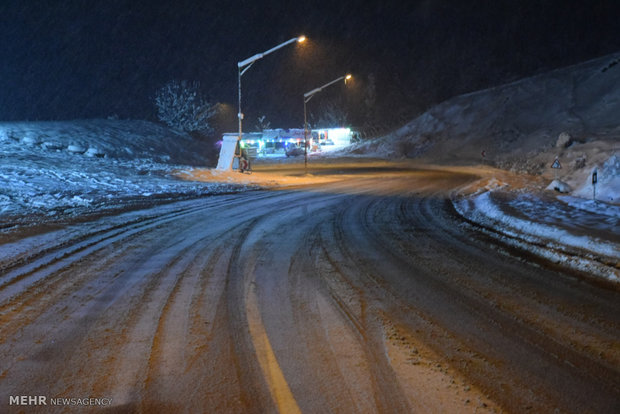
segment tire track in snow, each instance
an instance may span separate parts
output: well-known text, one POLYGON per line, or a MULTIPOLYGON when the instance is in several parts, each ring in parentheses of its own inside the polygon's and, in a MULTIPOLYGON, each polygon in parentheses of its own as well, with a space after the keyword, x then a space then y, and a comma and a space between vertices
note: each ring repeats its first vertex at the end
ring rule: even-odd
MULTIPOLYGON (((385 255, 394 257, 388 263, 402 262, 398 269, 410 268, 415 278, 405 282, 407 276, 396 277, 398 270, 377 271, 387 280, 385 284, 403 304, 409 303, 420 309, 425 309, 426 316, 445 329, 459 342, 461 351, 481 352, 500 365, 515 363, 504 360, 495 350, 513 350, 516 359, 524 352, 522 346, 526 345, 528 358, 514 368, 524 372, 520 375, 507 377, 495 372, 495 363, 483 365, 479 371, 468 368, 468 374, 486 390, 492 390, 497 386, 492 381, 503 381, 511 384, 497 398, 509 407, 516 400, 522 401, 544 410, 562 400, 561 395, 547 392, 544 399, 535 394, 529 396, 523 394, 528 390, 540 389, 551 382, 567 384, 556 389, 559 394, 573 381, 588 385, 590 395, 603 391, 597 401, 603 408, 614 404, 604 397, 614 390, 618 381, 609 370, 541 334, 527 324, 497 306, 494 301, 466 288, 458 280, 460 276, 493 273, 494 265, 502 273, 512 266, 508 263, 492 264, 483 259, 489 256, 460 245, 444 231, 437 231, 447 225, 434 222, 442 220, 442 212, 446 205, 442 197, 416 198, 415 206, 410 209, 410 222, 418 227, 407 236, 414 238, 410 243, 400 244, 392 241, 393 236, 400 236, 402 225, 390 231, 384 226, 393 226, 389 219, 379 226, 373 222, 377 215, 358 219, 367 224, 363 227, 369 235, 365 239, 373 241, 372 246, 366 246, 365 251, 384 251, 385 255), (432 251, 453 250, 440 264, 432 251), (587 373, 604 373, 605 380, 575 369, 575 367, 588 367, 587 373), (464 250, 470 253, 465 262, 460 262, 464 250), (551 365, 542 361, 559 360, 551 371, 551 365), (416 297, 417 290, 426 292, 427 297, 416 297), (420 285, 417 289, 411 289, 413 280, 420 285), (509 389, 522 394, 511 396, 509 389), (411 234, 424 236, 417 241, 411 234), (592 386, 593 382, 600 382, 598 386, 592 386)), ((460 360, 459 352, 450 351, 442 345, 438 348, 440 353, 453 355, 454 360, 460 360)), ((385 218, 385 206, 377 205, 377 210, 385 218)), ((521 273, 520 266, 512 268, 512 272, 521 273)), ((580 403, 585 408, 589 403, 584 400, 580 403)), ((497 292, 493 289, 493 299, 497 298, 497 292)), ((506 281, 512 280, 507 274, 506 281)))
MULTIPOLYGON (((136 262, 132 272, 131 266, 124 277, 114 277, 108 281, 110 285, 105 290, 114 292, 109 295, 96 295, 84 294, 72 311, 68 312, 78 321, 73 320, 54 322, 53 315, 47 314, 46 319, 50 320, 50 324, 59 324, 51 334, 62 339, 52 346, 48 345, 42 348, 46 359, 53 359, 59 352, 66 353, 73 349, 78 348, 79 344, 86 342, 83 338, 89 334, 91 325, 102 322, 110 327, 112 332, 117 329, 98 313, 102 312, 109 317, 121 318, 117 324, 121 326, 132 319, 132 312, 136 312, 140 307, 142 298, 148 298, 149 293, 165 275, 153 271, 154 267, 148 261, 152 258, 166 253, 166 248, 159 246, 154 250, 146 249, 144 259, 136 262), (123 293, 131 292, 137 289, 140 290, 144 289, 144 293, 133 306, 128 306, 131 311, 126 314, 115 314, 115 310, 109 306, 113 303, 116 305, 123 301, 123 293), (119 287, 126 288, 123 292, 119 287), (143 288, 146 283, 148 288, 143 288)), ((66 369, 49 369, 58 375, 58 371, 66 371, 68 379, 74 378, 76 366, 66 369)), ((92 283, 97 284, 101 282, 101 276, 93 272, 92 283)), ((65 298, 60 297, 59 301, 67 303, 65 298)), ((90 259, 96 262, 99 258, 95 256, 90 259)), ((170 260, 175 260, 173 251, 170 260)), ((40 321, 40 326, 48 325, 40 321)), ((92 343, 85 348, 93 348, 92 343)), ((72 307, 73 300, 67 304, 72 307)), ((87 362, 90 358, 83 358, 87 362)), ((123 337, 123 331, 119 336, 123 337)), ((83 369, 77 367, 78 371, 83 369)), ((180 247, 176 247, 177 252, 180 247)), ((19 350, 23 351, 23 347, 19 350)))
POLYGON ((326 272, 339 280, 335 283, 323 278, 333 301, 358 332, 370 370, 376 410, 382 412, 393 410, 408 412, 411 408, 391 367, 383 348, 383 333, 377 322, 378 308, 376 309, 373 295, 377 293, 377 282, 369 273, 369 269, 360 259, 360 245, 356 243, 351 244, 351 229, 358 226, 358 215, 364 215, 376 200, 372 197, 362 195, 354 197, 343 206, 333 220, 333 227, 327 229, 321 239, 324 246, 322 252, 325 256, 324 265, 330 266, 326 272), (355 246, 355 251, 351 250, 350 245, 355 246))

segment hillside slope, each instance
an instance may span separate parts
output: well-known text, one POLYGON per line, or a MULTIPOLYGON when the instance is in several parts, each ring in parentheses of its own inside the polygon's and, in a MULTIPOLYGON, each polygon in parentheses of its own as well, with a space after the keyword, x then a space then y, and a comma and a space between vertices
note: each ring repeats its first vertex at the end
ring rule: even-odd
POLYGON ((373 141, 361 144, 352 150, 357 153, 374 152, 391 158, 423 156, 435 160, 477 161, 481 159, 481 151, 485 150, 487 159, 498 161, 510 159, 517 153, 526 153, 554 147, 560 133, 567 132, 579 143, 596 139, 619 138, 620 131, 620 53, 526 79, 509 84, 456 97, 439 104, 393 133, 373 141))
MULTIPOLYGON (((582 187, 594 168, 615 164, 613 156, 620 156, 620 52, 580 64, 493 88, 455 97, 436 106, 389 135, 351 147, 352 153, 387 158, 414 158, 430 162, 452 164, 472 164, 483 163, 510 170, 561 178, 585 195, 582 187), (552 172, 550 167, 557 156, 563 168, 552 172), (559 142, 560 134, 565 141, 559 142)), ((611 174, 618 173, 611 168, 611 174)))
POLYGON ((98 157, 104 157, 121 160, 149 159, 155 161, 168 162, 189 165, 204 165, 204 157, 199 155, 200 145, 188 135, 151 122, 138 120, 115 120, 94 119, 90 120, 31 122, 0 122, 0 141, 4 153, 12 153, 21 147, 29 148, 31 154, 39 153, 44 156, 57 152, 82 153, 98 157))
POLYGON ((211 183, 200 183, 179 180, 176 175, 177 170, 191 170, 193 166, 205 165, 204 146, 189 136, 147 121, 123 120, 78 120, 51 122, 0 122, 0 229, 12 226, 16 222, 34 215, 52 217, 71 216, 118 207, 137 202, 144 203, 151 199, 184 198, 229 191, 231 186, 211 183))

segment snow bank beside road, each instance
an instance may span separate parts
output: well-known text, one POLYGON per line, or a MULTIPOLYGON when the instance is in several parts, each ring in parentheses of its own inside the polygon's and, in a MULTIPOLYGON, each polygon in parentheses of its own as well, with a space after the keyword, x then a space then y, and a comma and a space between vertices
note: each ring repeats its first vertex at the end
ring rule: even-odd
POLYGON ((614 154, 598 168, 595 168, 591 170, 582 184, 573 194, 578 197, 587 198, 593 198, 594 194, 593 195, 592 175, 595 170, 597 173, 598 181, 596 185, 596 199, 609 203, 620 204, 620 155, 614 154))
POLYGON ((616 237, 620 232, 620 207, 607 205, 602 210, 594 209, 588 200, 583 200, 572 197, 566 199, 567 203, 543 200, 531 194, 522 194, 512 197, 505 197, 506 193, 487 191, 469 198, 454 200, 455 209, 464 217, 476 223, 492 230, 494 236, 498 236, 511 245, 527 250, 553 261, 564 264, 598 277, 603 277, 614 282, 620 282, 620 245, 616 237))

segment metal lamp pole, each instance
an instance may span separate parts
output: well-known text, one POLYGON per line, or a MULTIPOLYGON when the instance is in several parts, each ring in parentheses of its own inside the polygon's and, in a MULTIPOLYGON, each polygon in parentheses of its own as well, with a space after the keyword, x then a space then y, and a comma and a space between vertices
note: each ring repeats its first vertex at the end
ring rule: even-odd
POLYGON ((346 84, 346 81, 352 78, 352 74, 347 74, 336 79, 320 87, 314 89, 304 94, 304 164, 307 174, 307 164, 308 160, 307 147, 307 134, 308 130, 307 123, 307 103, 316 93, 320 92, 327 87, 344 79, 346 84))
POLYGON ((244 73, 249 69, 254 62, 275 51, 285 46, 295 42, 299 42, 300 43, 306 40, 306 36, 301 36, 290 39, 262 53, 258 53, 251 57, 242 61, 238 62, 238 112, 239 128, 238 143, 242 137, 242 124, 243 114, 241 108, 241 78, 244 73))

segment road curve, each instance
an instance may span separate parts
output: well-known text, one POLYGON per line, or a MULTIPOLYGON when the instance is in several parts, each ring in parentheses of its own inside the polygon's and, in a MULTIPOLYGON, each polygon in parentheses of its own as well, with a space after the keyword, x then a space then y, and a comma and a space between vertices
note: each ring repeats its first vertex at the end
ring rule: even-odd
POLYGON ((179 202, 82 223, 30 237, 15 237, 0 245, 0 412, 23 412, 25 407, 10 404, 10 395, 46 395, 49 412, 74 412, 74 405, 49 405, 52 398, 110 397, 110 405, 91 408, 93 412, 351 413, 442 412, 534 412, 603 413, 620 412, 620 292, 612 287, 592 284, 578 275, 528 260, 509 248, 497 244, 457 217, 448 198, 451 191, 473 177, 435 170, 347 171, 346 179, 328 184, 276 191, 258 191, 179 202))

